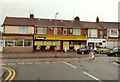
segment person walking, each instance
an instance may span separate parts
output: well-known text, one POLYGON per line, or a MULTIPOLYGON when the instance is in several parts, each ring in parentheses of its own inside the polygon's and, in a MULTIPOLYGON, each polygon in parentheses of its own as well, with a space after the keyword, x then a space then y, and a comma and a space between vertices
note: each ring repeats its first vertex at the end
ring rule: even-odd
POLYGON ((89 58, 94 60, 95 59, 93 46, 94 45, 90 44, 89 49, 89 58))

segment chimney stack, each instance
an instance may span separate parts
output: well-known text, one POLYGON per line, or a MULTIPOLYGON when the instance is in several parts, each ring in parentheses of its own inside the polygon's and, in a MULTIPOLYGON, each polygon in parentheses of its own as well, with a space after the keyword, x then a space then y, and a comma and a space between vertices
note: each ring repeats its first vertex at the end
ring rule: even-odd
POLYGON ((79 15, 78 17, 77 15, 74 19, 74 21, 80 21, 79 15))
POLYGON ((96 21, 98 24, 99 20, 99 17, 97 16, 96 21))
POLYGON ((30 18, 34 18, 34 14, 30 14, 30 18))

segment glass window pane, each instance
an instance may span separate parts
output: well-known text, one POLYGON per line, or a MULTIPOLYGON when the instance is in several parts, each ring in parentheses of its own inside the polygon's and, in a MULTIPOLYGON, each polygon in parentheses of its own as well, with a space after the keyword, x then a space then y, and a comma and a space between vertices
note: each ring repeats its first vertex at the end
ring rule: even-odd
POLYGON ((15 40, 15 46, 23 46, 23 40, 15 40))
POLYGON ((5 46, 14 46, 14 44, 13 40, 5 40, 5 46))
POLYGON ((32 46, 32 40, 24 40, 24 46, 32 46))

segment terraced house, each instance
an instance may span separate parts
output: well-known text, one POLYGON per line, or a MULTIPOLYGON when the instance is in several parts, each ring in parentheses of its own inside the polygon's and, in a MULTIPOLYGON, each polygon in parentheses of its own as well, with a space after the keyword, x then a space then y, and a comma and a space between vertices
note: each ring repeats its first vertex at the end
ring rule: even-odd
MULTIPOLYGON (((4 32, 2 38, 4 42, 3 52, 34 52, 59 51, 64 51, 65 48, 68 51, 75 51, 80 47, 84 46, 85 45, 93 44, 94 46, 98 46, 109 47, 109 43, 110 45, 112 40, 112 42, 117 42, 118 44, 118 39, 120 34, 120 30, 116 27, 118 27, 118 23, 114 23, 100 22, 98 17, 96 18, 96 22, 80 21, 80 19, 79 17, 75 17, 74 20, 64 20, 52 19, 48 19, 34 18, 34 14, 30 14, 30 17, 28 18, 10 17, 6 17, 4 23, 3 22, 4 32), (115 31, 117 31, 117 33, 112 32, 111 28, 113 27, 110 25, 115 25, 115 31), (112 34, 116 36, 108 36, 112 34), (108 24, 107 25, 107 26, 104 25, 108 24)), ((116 45, 111 46, 114 47, 118 45, 116 45)))

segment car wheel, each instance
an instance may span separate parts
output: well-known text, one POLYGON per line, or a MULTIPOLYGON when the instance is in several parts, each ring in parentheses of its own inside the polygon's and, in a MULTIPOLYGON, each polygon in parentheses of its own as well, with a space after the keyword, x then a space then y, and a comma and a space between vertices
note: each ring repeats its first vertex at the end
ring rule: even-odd
POLYGON ((100 54, 104 53, 102 52, 104 51, 100 51, 100 54))
POLYGON ((79 54, 79 52, 76 53, 79 54))
POLYGON ((84 54, 83 50, 82 53, 81 51, 82 55, 84 54))

